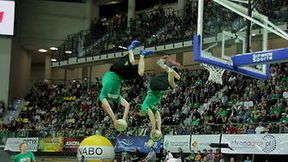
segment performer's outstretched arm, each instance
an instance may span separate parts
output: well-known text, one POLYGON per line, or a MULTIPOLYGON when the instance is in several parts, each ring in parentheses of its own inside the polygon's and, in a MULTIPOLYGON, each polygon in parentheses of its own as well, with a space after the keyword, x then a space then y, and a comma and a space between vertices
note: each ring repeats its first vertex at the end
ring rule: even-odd
POLYGON ((128 115, 130 107, 130 104, 122 97, 121 96, 121 101, 120 101, 122 106, 124 107, 124 111, 123 118, 125 121, 128 121, 128 115))
POLYGON ((138 67, 138 73, 141 77, 142 76, 144 75, 145 67, 144 57, 150 55, 154 53, 154 51, 146 50, 141 50, 139 54, 140 56, 138 67))
POLYGON ((111 118, 115 128, 117 129, 119 126, 119 125, 116 118, 114 113, 111 108, 109 103, 106 98, 104 98, 101 103, 103 104, 101 105, 104 110, 110 117, 111 118))
MULTIPOLYGON (((177 87, 176 86, 174 78, 178 79, 179 81, 180 77, 179 74, 174 70, 170 67, 166 65, 167 59, 168 61, 168 56, 166 55, 162 57, 157 61, 157 63, 158 65, 168 73, 168 81, 171 87, 173 88, 177 87)), ((170 61, 172 63, 176 65, 177 66, 181 65, 179 63, 170 61)))

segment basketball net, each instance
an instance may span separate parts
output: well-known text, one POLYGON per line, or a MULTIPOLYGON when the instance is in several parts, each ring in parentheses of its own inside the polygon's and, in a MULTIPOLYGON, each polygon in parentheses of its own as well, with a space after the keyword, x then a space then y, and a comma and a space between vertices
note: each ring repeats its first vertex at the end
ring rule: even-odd
POLYGON ((212 65, 205 64, 201 64, 202 67, 209 71, 209 74, 208 81, 219 84, 221 84, 222 86, 223 82, 222 77, 225 71, 226 70, 212 65))

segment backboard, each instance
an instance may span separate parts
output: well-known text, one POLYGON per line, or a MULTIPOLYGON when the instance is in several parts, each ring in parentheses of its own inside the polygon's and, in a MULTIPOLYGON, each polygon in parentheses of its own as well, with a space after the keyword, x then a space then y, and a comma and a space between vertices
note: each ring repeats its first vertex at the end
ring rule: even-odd
POLYGON ((263 1, 259 1, 256 3, 251 0, 252 16, 249 16, 247 6, 249 9, 249 0, 214 0, 208 1, 204 4, 204 0, 198 0, 198 18, 197 35, 194 36, 193 41, 193 59, 199 62, 212 65, 255 78, 262 79, 269 79, 269 63, 288 61, 288 33, 284 30, 287 30, 288 8, 280 4, 275 4, 272 1, 269 6, 271 10, 267 11, 263 10, 268 6, 263 1), (250 34, 246 31, 249 27, 248 22, 251 22, 250 27, 250 34), (262 15, 261 11, 265 11, 262 15))

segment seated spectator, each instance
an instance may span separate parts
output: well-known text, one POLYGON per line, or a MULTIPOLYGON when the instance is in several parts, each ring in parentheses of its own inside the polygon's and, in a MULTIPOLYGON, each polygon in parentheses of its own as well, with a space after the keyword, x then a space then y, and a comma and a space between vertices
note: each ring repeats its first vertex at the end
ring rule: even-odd
POLYGON ((238 130, 237 127, 232 124, 231 123, 227 129, 227 133, 230 134, 236 134, 238 130))
POLYGON ((262 122, 261 121, 255 129, 256 134, 260 134, 265 132, 266 128, 264 127, 262 122))
POLYGON ((246 131, 246 134, 256 134, 254 127, 251 123, 246 131))

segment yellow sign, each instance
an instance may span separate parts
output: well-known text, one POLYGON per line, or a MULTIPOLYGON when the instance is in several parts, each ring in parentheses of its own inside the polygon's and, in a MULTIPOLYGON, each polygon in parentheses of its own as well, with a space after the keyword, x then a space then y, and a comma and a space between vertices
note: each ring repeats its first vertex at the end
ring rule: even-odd
POLYGON ((40 138, 39 143, 39 148, 41 152, 63 152, 63 150, 64 142, 63 137, 59 137, 55 138, 51 137, 52 138, 40 138))

